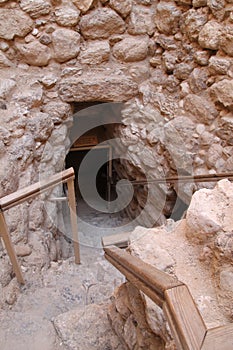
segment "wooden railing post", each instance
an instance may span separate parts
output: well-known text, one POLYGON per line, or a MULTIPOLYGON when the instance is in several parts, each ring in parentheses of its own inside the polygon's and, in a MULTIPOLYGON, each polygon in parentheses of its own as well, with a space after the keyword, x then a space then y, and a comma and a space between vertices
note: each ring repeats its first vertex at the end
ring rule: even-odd
POLYGON ((73 242, 74 247, 75 261, 76 264, 80 264, 80 253, 78 237, 78 229, 77 220, 76 203, 74 187, 74 181, 75 180, 71 179, 67 181, 68 189, 68 201, 70 210, 71 228, 72 228, 73 242))
POLYGON ((14 247, 11 241, 10 235, 8 231, 7 226, 3 212, 30 199, 34 198, 39 195, 53 188, 61 183, 68 182, 68 195, 70 211, 71 223, 73 238, 74 249, 75 259, 75 263, 80 264, 80 257, 77 226, 76 202, 75 198, 74 185, 73 181, 75 176, 73 168, 70 168, 52 176, 48 179, 35 183, 8 195, 0 199, 0 234, 5 244, 6 249, 11 261, 18 281, 23 284, 24 282, 20 266, 18 262, 14 247))
POLYGON ((26 284, 25 283, 22 273, 21 268, 18 261, 11 239, 5 220, 5 218, 3 213, 0 209, 0 235, 2 238, 6 249, 12 264, 14 272, 15 272, 18 282, 22 284, 26 284))

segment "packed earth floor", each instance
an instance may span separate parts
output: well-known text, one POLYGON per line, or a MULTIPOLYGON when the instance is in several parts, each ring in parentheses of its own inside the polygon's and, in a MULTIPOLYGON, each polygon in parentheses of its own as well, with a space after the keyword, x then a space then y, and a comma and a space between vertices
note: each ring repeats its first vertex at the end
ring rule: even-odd
POLYGON ((77 349, 75 350, 94 349, 104 350, 111 349, 123 350, 123 348, 110 326, 107 316, 107 304, 115 287, 124 281, 124 277, 105 260, 101 246, 101 237, 119 232, 128 232, 134 228, 128 218, 118 214, 101 213, 87 206, 84 202, 79 202, 78 207, 78 224, 80 241, 81 265, 75 265, 73 256, 67 259, 51 263, 49 269, 45 268, 40 271, 25 269, 24 274, 26 284, 22 286, 17 302, 0 311, 0 350, 7 350, 60 350, 77 349))

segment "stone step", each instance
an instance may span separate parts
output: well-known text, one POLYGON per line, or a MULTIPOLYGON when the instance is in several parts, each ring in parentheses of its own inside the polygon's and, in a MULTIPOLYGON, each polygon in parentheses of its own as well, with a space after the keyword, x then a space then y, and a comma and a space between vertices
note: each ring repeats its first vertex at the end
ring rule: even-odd
POLYGON ((111 327, 107 314, 108 308, 108 303, 98 304, 100 305, 94 304, 88 305, 84 307, 79 307, 68 312, 62 314, 53 319, 53 323, 62 343, 66 346, 68 350, 82 350, 86 349, 91 350, 127 350, 126 346, 120 342, 120 340, 111 327))

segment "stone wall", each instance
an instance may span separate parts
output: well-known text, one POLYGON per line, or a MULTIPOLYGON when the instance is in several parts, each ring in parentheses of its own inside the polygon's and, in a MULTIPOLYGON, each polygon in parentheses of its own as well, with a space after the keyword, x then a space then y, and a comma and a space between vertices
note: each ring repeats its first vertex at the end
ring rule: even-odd
MULTIPOLYGON (((212 173, 232 170, 232 78, 233 6, 231 1, 182 0, 173 2, 145 0, 84 0, 18 1, 4 0, 0 2, 0 66, 1 70, 0 87, 0 197, 63 169, 65 156, 70 146, 68 134, 72 124, 72 102, 126 102, 122 114, 122 125, 115 130, 115 137, 120 138, 119 148, 126 159, 121 159, 117 169, 120 177, 125 174, 131 179, 151 178, 183 173, 212 173)), ((50 203, 45 210, 42 198, 8 212, 7 217, 14 243, 33 246, 42 257, 41 265, 47 264, 47 255, 53 260, 65 253, 60 246, 56 224, 57 205, 50 203)), ((149 227, 163 222, 172 210, 174 190, 163 185, 149 188, 148 192, 137 186, 135 198, 127 209, 130 216, 135 217, 141 212, 140 222, 149 227)), ((188 202, 194 186, 181 186, 175 189, 179 197, 188 202)), ((31 258, 32 264, 37 264, 36 259, 31 258)))
MULTIPOLYGON (((191 293, 208 329, 232 323, 233 315, 232 311, 233 289, 232 242, 232 233, 233 221, 229 211, 232 207, 233 191, 233 184, 226 180, 221 180, 214 189, 202 189, 196 192, 193 196, 185 219, 175 222, 169 219, 166 225, 156 228, 149 229, 139 226, 131 233, 130 238, 129 252, 133 255, 180 280, 187 285, 191 293)), ((136 289, 131 283, 127 282, 118 287, 115 291, 112 303, 109 308, 109 317, 117 334, 127 345, 129 349, 176 349, 168 324, 161 308, 156 305, 152 300, 136 289)))

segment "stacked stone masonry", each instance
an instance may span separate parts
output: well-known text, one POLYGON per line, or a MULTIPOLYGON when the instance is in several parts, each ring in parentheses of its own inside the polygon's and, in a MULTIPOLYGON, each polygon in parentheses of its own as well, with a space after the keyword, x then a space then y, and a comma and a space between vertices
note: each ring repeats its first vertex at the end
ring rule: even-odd
MULTIPOLYGON (((119 149, 126 159, 121 159, 116 170, 120 177, 126 177, 132 180, 170 176, 185 173, 201 174, 233 171, 233 140, 232 136, 233 124, 233 6, 232 1, 192 0, 165 1, 141 0, 51 0, 21 1, 1 0, 0 5, 0 153, 0 197, 63 169, 65 158, 70 146, 68 135, 72 125, 73 102, 125 102, 122 112, 122 124, 115 129, 113 137, 120 139, 119 149)), ((57 231, 46 213, 42 198, 7 211, 8 224, 15 244, 34 248, 29 260, 32 265, 43 267, 65 253, 59 241, 57 231)), ((172 188, 161 185, 146 190, 142 187, 135 187, 135 197, 126 211, 134 218, 141 212, 140 223, 150 227, 164 222, 171 212, 176 194, 187 203, 194 189, 190 184, 172 188)), ((6 278, 9 268, 5 255, 1 263, 5 266, 2 287, 10 283, 6 278)), ((55 222, 58 204, 50 203, 47 209, 55 222)), ((195 189, 205 186, 199 183, 195 189)))

